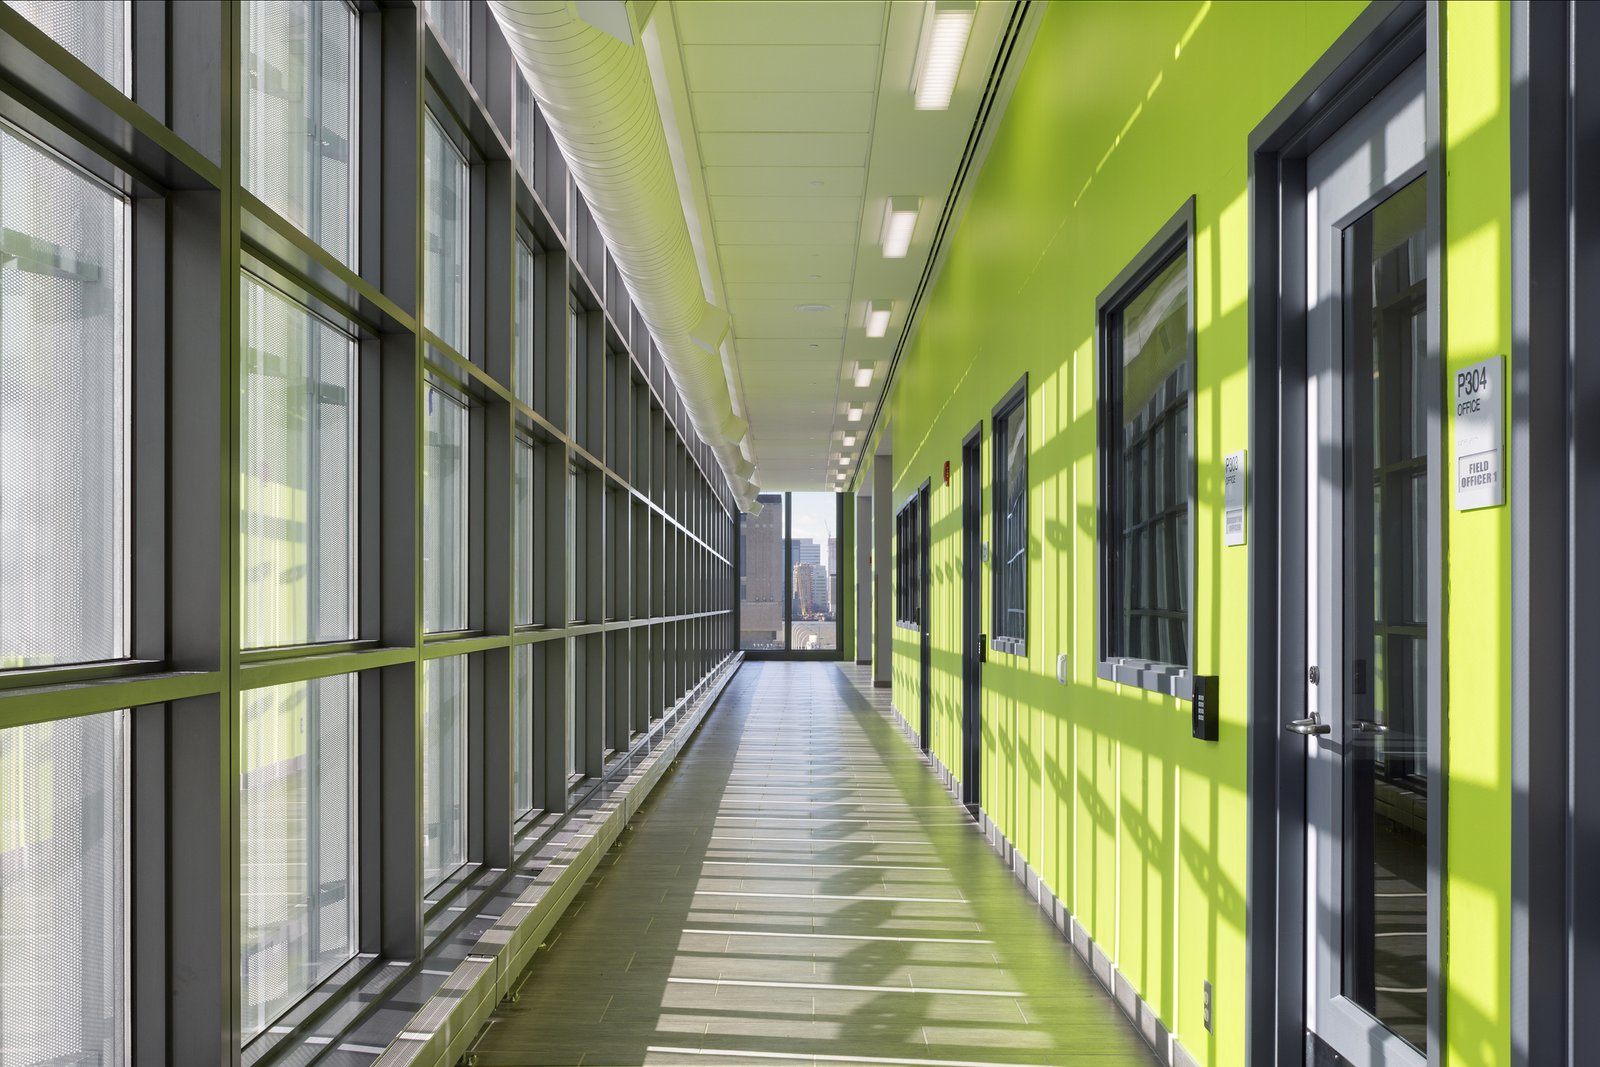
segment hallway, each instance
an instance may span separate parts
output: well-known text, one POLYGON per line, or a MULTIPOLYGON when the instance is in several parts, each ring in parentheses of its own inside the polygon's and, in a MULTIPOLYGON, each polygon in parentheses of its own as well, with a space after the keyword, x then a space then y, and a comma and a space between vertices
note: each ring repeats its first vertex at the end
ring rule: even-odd
POLYGON ((517 999, 502 1003, 472 1049, 479 1067, 532 1064, 605 1065, 660 1063, 1092 1064, 1113 1067, 1157 1062, 1117 1007, 994 855, 887 715, 887 690, 872 690, 867 669, 828 663, 766 663, 746 664, 684 755, 572 903, 523 978, 517 999), (644 884, 660 887, 644 904, 644 884))

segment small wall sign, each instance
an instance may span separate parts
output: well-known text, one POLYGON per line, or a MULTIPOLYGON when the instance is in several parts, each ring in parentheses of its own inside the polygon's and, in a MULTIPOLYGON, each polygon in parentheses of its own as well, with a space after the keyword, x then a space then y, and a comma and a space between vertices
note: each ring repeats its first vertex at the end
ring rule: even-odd
POLYGON ((1503 388, 1504 356, 1497 356, 1457 370, 1454 377, 1455 460, 1456 507, 1461 511, 1502 505, 1504 501, 1504 411, 1503 388))
POLYGON ((1224 545, 1237 546, 1246 544, 1246 452, 1242 450, 1224 456, 1224 545))

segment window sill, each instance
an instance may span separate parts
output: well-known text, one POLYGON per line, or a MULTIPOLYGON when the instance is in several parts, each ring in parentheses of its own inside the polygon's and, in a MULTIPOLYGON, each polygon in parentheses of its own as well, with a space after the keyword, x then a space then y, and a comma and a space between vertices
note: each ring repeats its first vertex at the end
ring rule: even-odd
POLYGON ((1097 663, 1097 676, 1103 680, 1163 694, 1184 700, 1192 700, 1192 677, 1189 668, 1171 664, 1156 663, 1151 661, 1119 658, 1097 663))

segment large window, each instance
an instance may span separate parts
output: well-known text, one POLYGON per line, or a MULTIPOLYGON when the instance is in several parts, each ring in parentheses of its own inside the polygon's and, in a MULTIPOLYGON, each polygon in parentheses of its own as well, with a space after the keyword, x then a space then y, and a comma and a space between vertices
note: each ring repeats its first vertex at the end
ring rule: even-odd
POLYGON ((423 822, 422 887, 425 893, 438 887, 466 862, 468 673, 466 656, 431 659, 424 666, 422 761, 423 822))
POLYGON ((425 632, 459 631, 468 628, 468 562, 467 531, 469 500, 469 410, 466 404, 444 388, 430 381, 425 388, 423 499, 423 627, 425 632))
POLYGON ((96 181, 6 126, 0 126, 0 669, 119 659, 128 655, 128 583, 126 279, 127 215, 124 201, 96 181))
POLYGON ((776 493, 759 495, 760 512, 741 515, 739 531, 740 647, 747 650, 773 650, 786 648, 784 601, 785 596, 784 543, 786 524, 785 495, 776 493))
POLYGON ((1101 300, 1099 339, 1101 388, 1100 467, 1101 506, 1099 516, 1102 675, 1166 691, 1182 690, 1190 662, 1191 516, 1194 476, 1191 430, 1193 355, 1189 229, 1182 214, 1101 300))
POLYGON ((790 494, 789 510, 790 610, 790 648, 799 651, 822 651, 838 649, 838 630, 835 580, 839 571, 838 526, 839 495, 832 492, 797 492, 790 494))
POLYGON ((462 354, 467 354, 469 302, 468 258, 469 254, 469 164, 431 111, 426 113, 424 145, 424 187, 425 199, 423 245, 424 269, 424 298, 423 323, 442 341, 462 354))
POLYGON ((126 941, 124 715, 123 711, 0 729, 0 1064, 118 1064, 126 1062, 126 941))
POLYGON ((1021 655, 1026 654, 1029 539, 1027 497, 1028 486, 1027 379, 1025 375, 994 411, 992 433, 994 464, 994 577, 992 585, 992 646, 998 651, 1021 655))
POLYGON ((463 0, 424 0, 423 6, 427 17, 446 48, 464 72, 469 69, 470 45, 469 25, 470 5, 463 0))
POLYGON ((248 1041, 356 954, 355 743, 356 713, 355 676, 343 675, 246 691, 240 701, 240 846, 241 1034, 248 1041))
POLYGON ((241 516, 242 644, 248 648, 346 640, 356 637, 356 343, 348 335, 254 278, 245 277, 241 283, 242 381, 240 466, 241 516))
MULTIPOLYGON (((355 266, 358 15, 346 0, 246 0, 241 9, 243 95, 241 145, 243 181, 247 188, 346 265, 355 266)), ((58 4, 62 7, 115 7, 105 4, 58 4)))
POLYGON ((518 435, 515 445, 513 478, 514 482, 513 511, 514 551, 514 623, 519 626, 530 625, 535 621, 534 603, 535 595, 534 522, 533 500, 535 477, 535 449, 533 443, 518 435))
POLYGON ((515 373, 517 398, 532 408, 539 400, 536 384, 537 363, 536 320, 537 293, 536 282, 536 261, 532 250, 527 243, 519 238, 516 242, 516 334, 515 373))

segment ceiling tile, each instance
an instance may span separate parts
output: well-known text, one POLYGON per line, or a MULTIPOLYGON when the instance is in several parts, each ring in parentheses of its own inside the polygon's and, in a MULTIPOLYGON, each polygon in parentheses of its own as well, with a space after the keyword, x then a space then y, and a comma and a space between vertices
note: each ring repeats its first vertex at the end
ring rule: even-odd
POLYGON ((750 282, 767 283, 812 281, 810 275, 814 273, 826 278, 848 273, 854 250, 849 246, 793 246, 783 245, 761 246, 734 245, 719 249, 724 276, 750 282))
POLYGON ((750 166, 746 167, 705 167, 706 191, 713 200, 725 197, 795 197, 858 198, 865 194, 866 170, 862 167, 832 167, 798 166, 793 167, 750 166))
POLYGON ((880 50, 876 44, 795 45, 791 44, 744 44, 736 45, 683 45, 686 79, 690 92, 874 92, 878 85, 880 50))
POLYGON ((800 165, 852 166, 865 164, 870 147, 870 136, 864 133, 781 133, 744 132, 740 133, 702 133, 699 139, 701 157, 707 166, 800 165))
POLYGON ((872 93, 803 92, 797 93, 761 92, 735 93, 701 92, 693 94, 691 101, 697 129, 702 132, 843 132, 868 133, 871 129, 876 96, 872 93))
POLYGON ((793 221, 716 221, 715 226, 716 240, 720 248, 737 245, 763 244, 818 245, 850 246, 858 237, 859 224, 853 219, 847 222, 793 221))
POLYGON ((829 282, 789 283, 769 284, 742 282, 732 282, 724 286, 724 295, 727 300, 762 299, 785 299, 797 302, 812 302, 842 305, 848 303, 850 296, 850 287, 846 279, 836 283, 829 282))
POLYGON ((841 222, 854 223, 859 219, 863 201, 859 198, 846 197, 734 196, 710 196, 709 200, 713 218, 719 227, 726 221, 841 222))
POLYGON ((878 43, 882 36, 885 4, 863 0, 824 4, 778 0, 730 4, 727 0, 678 0, 673 4, 680 40, 687 44, 745 44, 780 41, 802 44, 841 44, 878 43))

